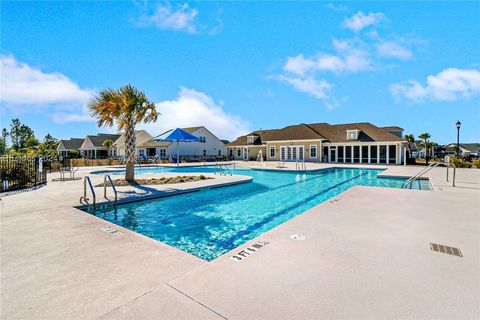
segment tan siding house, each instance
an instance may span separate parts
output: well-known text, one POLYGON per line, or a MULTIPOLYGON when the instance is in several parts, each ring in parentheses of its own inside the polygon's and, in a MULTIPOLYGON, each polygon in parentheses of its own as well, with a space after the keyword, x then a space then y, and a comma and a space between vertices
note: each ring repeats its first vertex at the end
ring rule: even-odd
POLYGON ((395 126, 379 128, 369 123, 357 123, 333 125, 326 123, 314 123, 312 124, 301 124, 288 126, 280 129, 254 131, 233 141, 227 145, 229 158, 240 160, 253 160, 259 157, 260 151, 265 160, 274 161, 300 161, 346 163, 370 163, 399 164, 403 162, 404 156, 403 128, 395 126))

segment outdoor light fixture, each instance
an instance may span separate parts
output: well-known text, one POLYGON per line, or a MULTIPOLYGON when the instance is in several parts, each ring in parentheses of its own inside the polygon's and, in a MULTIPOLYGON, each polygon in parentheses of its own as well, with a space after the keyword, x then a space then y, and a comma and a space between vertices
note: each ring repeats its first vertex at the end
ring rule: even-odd
POLYGON ((456 124, 457 132, 457 156, 461 155, 460 154, 459 139, 459 131, 461 126, 461 122, 459 121, 458 120, 456 124))

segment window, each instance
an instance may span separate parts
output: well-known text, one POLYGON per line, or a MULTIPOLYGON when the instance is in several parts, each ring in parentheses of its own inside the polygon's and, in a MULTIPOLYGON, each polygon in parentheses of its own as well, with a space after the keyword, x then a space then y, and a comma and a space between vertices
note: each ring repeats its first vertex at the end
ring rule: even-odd
POLYGON ((270 148, 270 156, 271 158, 275 158, 275 148, 276 147, 272 146, 270 148))
POLYGON ((317 146, 315 145, 311 145, 310 148, 310 158, 317 158, 317 146))
POLYGON ((352 156, 352 147, 350 146, 346 146, 345 151, 345 161, 349 163, 351 162, 352 156))
POLYGON ((360 161, 360 146, 354 146, 353 149, 353 158, 355 163, 359 163, 360 161))
POLYGON ((229 153, 230 157, 233 157, 233 149, 229 149, 229 153))
POLYGON ((347 134, 347 140, 357 140, 358 138, 358 137, 360 130, 356 129, 357 130, 346 130, 347 134))
POLYGON ((204 148, 203 152, 203 156, 206 156, 207 154, 206 150, 204 148))
POLYGON ((288 160, 292 159, 291 152, 291 147, 287 147, 287 158, 288 160))
POLYGON ((344 162, 345 158, 344 160, 344 146, 338 146, 338 162, 344 162))
POLYGON ((386 163, 386 154, 387 146, 385 145, 381 145, 380 147, 379 145, 380 162, 381 163, 386 163))
POLYGON ((241 149, 239 149, 241 148, 237 149, 237 156, 240 157, 241 155, 241 149))
POLYGON ((159 150, 159 156, 162 157, 166 157, 166 149, 162 148, 160 149, 159 150))
POLYGON ((378 146, 374 145, 372 145, 371 148, 371 163, 377 163, 377 156, 378 150, 378 146))
POLYGON ((206 137, 202 136, 199 137, 200 143, 206 143, 206 137))
POLYGON ((389 162, 392 163, 396 163, 396 146, 394 145, 390 145, 388 146, 389 150, 389 162))
POLYGON ((139 155, 143 155, 141 156, 145 155, 145 149, 139 149, 139 155))
POLYGON ((367 163, 368 161, 368 146, 365 146, 365 145, 361 147, 362 149, 362 162, 367 163))
POLYGON ((221 156, 221 150, 218 150, 218 156, 221 156))
POLYGON ((256 136, 247 136, 247 143, 249 144, 253 144, 255 142, 256 138, 256 136))
POLYGON ((281 160, 285 160, 285 151, 286 147, 282 146, 281 149, 281 160))

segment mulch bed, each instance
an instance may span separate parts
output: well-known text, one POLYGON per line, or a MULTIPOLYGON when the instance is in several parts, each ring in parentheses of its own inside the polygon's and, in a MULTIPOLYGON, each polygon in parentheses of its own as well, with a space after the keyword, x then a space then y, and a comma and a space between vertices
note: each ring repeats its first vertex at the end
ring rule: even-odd
MULTIPOLYGON (((203 175, 198 176, 186 176, 166 177, 146 179, 136 179, 130 182, 123 179, 117 179, 113 180, 114 186, 127 186, 148 185, 159 185, 166 184, 183 183, 188 182, 201 181, 210 179, 214 179, 211 177, 207 177, 203 175)), ((105 185, 102 183, 95 186, 97 187, 102 187, 105 185)), ((110 186, 110 183, 107 183, 107 186, 110 186)))

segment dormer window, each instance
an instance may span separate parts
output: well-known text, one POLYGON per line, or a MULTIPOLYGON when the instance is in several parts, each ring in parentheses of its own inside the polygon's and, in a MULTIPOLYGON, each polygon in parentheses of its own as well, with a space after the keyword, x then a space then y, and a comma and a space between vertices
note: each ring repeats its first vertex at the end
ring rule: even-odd
POLYGON ((252 144, 256 141, 257 137, 258 136, 251 135, 253 136, 247 136, 247 142, 248 144, 252 144))
POLYGON ((360 130, 356 129, 354 130, 346 130, 347 134, 347 140, 357 140, 360 132, 360 130))

